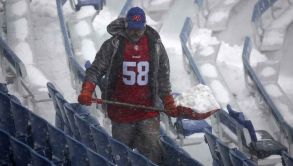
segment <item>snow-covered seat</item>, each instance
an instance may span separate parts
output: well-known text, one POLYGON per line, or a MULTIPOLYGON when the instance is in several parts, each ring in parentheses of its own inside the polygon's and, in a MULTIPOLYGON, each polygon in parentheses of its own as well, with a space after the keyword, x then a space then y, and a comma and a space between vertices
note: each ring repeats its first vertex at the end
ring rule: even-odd
POLYGON ((0 93, 0 129, 2 129, 8 132, 9 134, 14 136, 15 132, 14 120, 12 114, 10 110, 10 100, 11 96, 9 94, 5 94, 1 92, 0 93))
MULTIPOLYGON (((77 11, 80 10, 81 7, 86 6, 95 6, 93 7, 97 10, 102 10, 103 6, 105 2, 105 0, 78 0, 77 3, 76 5, 75 3, 75 8, 77 11)), ((75 0, 70 0, 73 1, 75 0)))
POLYGON ((105 166, 114 166, 114 164, 110 161, 105 158, 92 150, 88 148, 87 150, 87 154, 89 162, 89 166, 94 166, 98 165, 105 166))
POLYGON ((232 165, 232 164, 229 154, 230 148, 221 141, 222 140, 216 139, 216 148, 219 153, 219 154, 221 158, 221 160, 224 166, 228 165, 226 166, 232 165))
POLYGON ((109 140, 111 147, 112 153, 111 151, 115 164, 118 165, 127 165, 131 162, 128 159, 128 154, 130 150, 131 152, 131 149, 127 146, 121 142, 120 142, 117 140, 111 137, 110 136, 109 140))
POLYGON ((47 158, 46 158, 43 156, 39 154, 35 151, 31 149, 30 152, 31 159, 31 163, 32 165, 45 166, 55 166, 55 164, 47 158))
POLYGON ((223 162, 222 162, 220 154, 216 143, 217 143, 218 137, 216 137, 216 136, 212 134, 212 132, 206 129, 204 132, 205 134, 205 140, 209 147, 211 154, 211 155, 213 159, 213 166, 219 166, 223 165, 223 162))
POLYGON ((10 137, 10 143, 13 154, 13 160, 16 165, 29 165, 31 162, 30 150, 31 148, 25 144, 12 137, 10 137))
POLYGON ((140 154, 140 153, 135 150, 130 150, 128 154, 129 161, 131 164, 132 165, 147 166, 149 165, 148 159, 144 156, 140 154))
POLYGON ((283 151, 282 153, 282 157, 283 163, 285 166, 289 166, 293 165, 293 157, 289 156, 289 154, 287 152, 283 151))
POLYGON ((55 95, 57 104, 58 104, 58 107, 60 110, 62 118, 63 123, 64 121, 64 127, 63 125, 64 130, 63 131, 67 134, 71 136, 73 135, 73 133, 70 122, 67 116, 65 107, 64 106, 65 103, 68 103, 60 93, 56 93, 55 95))
POLYGON ((185 138, 185 136, 189 136, 196 133, 203 133, 204 129, 206 128, 211 131, 212 129, 212 127, 204 120, 191 120, 187 119, 177 118, 177 119, 174 125, 178 133, 179 134, 183 135, 185 138))
POLYGON ((244 163, 246 163, 250 165, 251 166, 256 166, 256 164, 251 161, 245 154, 238 150, 239 149, 233 148, 235 149, 230 149, 229 153, 231 161, 233 165, 233 166, 244 165, 244 163))

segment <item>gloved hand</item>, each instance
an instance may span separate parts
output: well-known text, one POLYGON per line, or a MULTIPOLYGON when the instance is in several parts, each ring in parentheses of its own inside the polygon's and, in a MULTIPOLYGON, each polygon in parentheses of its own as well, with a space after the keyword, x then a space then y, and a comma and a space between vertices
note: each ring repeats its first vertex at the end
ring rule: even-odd
POLYGON ((174 99, 172 95, 168 95, 164 97, 163 101, 165 113, 169 116, 176 117, 179 115, 178 112, 177 107, 175 103, 174 99))
POLYGON ((210 116, 219 110, 220 109, 216 109, 205 113, 199 113, 194 111, 190 108, 182 106, 178 106, 177 108, 179 116, 186 119, 200 120, 208 118, 210 116))
POLYGON ((96 85, 96 84, 89 81, 84 81, 82 85, 82 89, 80 95, 78 97, 78 102, 83 105, 89 105, 87 106, 91 105, 92 101, 92 93, 94 92, 96 85))

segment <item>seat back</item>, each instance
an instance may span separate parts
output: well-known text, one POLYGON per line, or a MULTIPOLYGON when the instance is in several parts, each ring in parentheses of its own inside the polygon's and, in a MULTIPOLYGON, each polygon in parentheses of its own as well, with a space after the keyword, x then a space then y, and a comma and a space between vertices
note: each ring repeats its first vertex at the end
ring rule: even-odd
POLYGON ((222 163, 223 161, 224 166, 232 166, 232 163, 230 159, 229 152, 230 151, 229 147, 224 144, 223 142, 218 139, 216 141, 216 145, 218 150, 221 157, 222 163))
POLYGON ((92 6, 97 10, 102 10, 103 6, 103 2, 105 1, 102 0, 80 0, 76 1, 78 2, 75 6, 76 10, 81 10, 79 9, 83 6, 92 6))
POLYGON ((31 163, 31 159, 30 152, 31 148, 23 143, 12 137, 10 137, 10 142, 12 149, 13 155, 13 159, 15 163, 15 165, 21 165, 19 166, 26 165, 27 165, 31 163))
POLYGON ((46 158, 42 156, 32 149, 30 149, 31 162, 33 166, 52 166, 56 165, 54 164, 49 160, 46 158))
POLYGON ((64 108, 68 121, 68 122, 70 125, 71 132, 73 133, 74 138, 78 140, 79 142, 80 140, 80 134, 74 118, 75 111, 73 107, 72 108, 71 104, 67 103, 64 103, 64 108))
POLYGON ((56 93, 60 93, 58 91, 52 83, 48 82, 47 85, 48 90, 49 94, 49 97, 52 99, 54 107, 56 112, 55 117, 55 126, 60 129, 63 130, 64 130, 64 122, 62 116, 61 111, 57 103, 56 97, 56 93))
POLYGON ((113 159, 111 155, 111 146, 109 140, 110 137, 105 130, 104 131, 101 127, 95 126, 90 126, 91 134, 92 134, 96 149, 96 152, 104 157, 108 160, 112 161, 113 159))
POLYGON ((218 164, 222 165, 221 159, 217 149, 216 142, 218 138, 214 135, 208 130, 206 130, 204 131, 205 135, 205 138, 208 144, 213 160, 216 163, 220 163, 218 164))
POLYGON ((85 145, 93 150, 97 149, 96 148, 94 143, 93 138, 91 134, 90 128, 90 124, 86 121, 86 117, 84 116, 90 116, 88 115, 83 116, 81 115, 75 114, 74 116, 76 124, 78 128, 80 134, 81 140, 82 143, 85 144, 85 145))
POLYGON ((30 132, 29 117, 29 110, 23 106, 12 100, 11 101, 11 111, 14 119, 15 131, 15 137, 22 141, 22 142, 31 146, 32 146, 31 131, 30 132))
POLYGON ((97 153, 88 148, 87 151, 87 153, 89 161, 89 165, 91 166, 95 166, 99 165, 104 166, 114 166, 114 164, 110 161, 109 161, 105 158, 97 153))
POLYGON ((0 165, 7 165, 12 162, 12 158, 11 158, 12 153, 10 149, 10 138, 9 133, 8 133, 5 131, 1 129, 0 130, 0 165))
POLYGON ((67 146, 66 137, 63 131, 49 124, 48 125, 49 141, 51 146, 52 154, 52 160, 56 162, 61 162, 65 165, 69 165, 69 151, 67 146))
POLYGON ((198 166, 202 166, 202 164, 197 161, 196 160, 191 158, 184 150, 175 145, 169 144, 171 143, 166 140, 167 136, 161 136, 160 139, 162 143, 164 152, 163 154, 164 158, 164 161, 163 161, 165 165, 180 165, 193 166, 191 165, 198 166))
POLYGON ((144 156, 142 155, 138 152, 134 150, 129 150, 128 157, 131 164, 132 165, 147 166, 148 166, 148 159, 144 156))
POLYGON ((175 126, 178 132, 184 136, 188 136, 193 134, 196 133, 200 133, 204 132, 205 127, 206 128, 211 131, 212 129, 210 125, 204 120, 194 120, 178 118, 177 119, 175 123, 175 126))
POLYGON ((293 164, 293 158, 289 156, 289 154, 287 152, 283 151, 282 154, 282 159, 285 166, 292 166, 293 164))
POLYGON ((70 137, 66 136, 66 140, 68 145, 69 150, 69 154, 71 163, 72 166, 78 166, 89 165, 88 159, 87 156, 87 148, 82 144, 76 140, 70 137))
POLYGON ((49 142, 48 128, 47 126, 48 122, 39 116, 32 112, 30 112, 29 115, 30 120, 31 124, 31 129, 33 142, 33 146, 36 151, 41 154, 49 158, 51 158, 51 150, 49 142))
POLYGON ((10 111, 10 98, 9 94, 7 94, 0 92, 0 129, 2 129, 6 131, 11 135, 14 136, 15 132, 14 120, 12 115, 10 111))
POLYGON ((229 154, 231 161, 233 165, 234 166, 236 166, 243 165, 243 164, 245 160, 249 160, 245 154, 244 154, 240 151, 235 148, 236 149, 230 149, 229 154))
POLYGON ((60 111, 62 118, 62 119, 64 123, 64 132, 69 135, 72 136, 73 136, 72 128, 71 127, 70 120, 69 120, 64 107, 65 103, 68 103, 63 97, 60 93, 56 93, 55 95, 56 99, 56 101, 60 110, 60 111))
POLYGON ((131 150, 131 149, 124 144, 111 137, 110 136, 109 141, 111 146, 112 154, 115 164, 120 165, 129 165, 128 156, 128 151, 131 150))

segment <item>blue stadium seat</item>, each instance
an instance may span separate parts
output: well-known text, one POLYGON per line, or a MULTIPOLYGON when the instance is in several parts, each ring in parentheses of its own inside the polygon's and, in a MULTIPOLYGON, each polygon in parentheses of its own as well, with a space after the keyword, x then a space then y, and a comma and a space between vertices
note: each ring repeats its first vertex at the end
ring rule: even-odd
POLYGON ((119 166, 129 165, 128 155, 128 151, 132 150, 129 147, 115 139, 111 137, 110 136, 109 140, 111 147, 112 151, 112 155, 114 159, 115 164, 117 164, 119 166))
POLYGON ((205 139, 208 144, 213 160, 213 165, 223 165, 222 160, 221 162, 221 157, 218 150, 216 144, 216 140, 219 139, 208 130, 203 131, 205 132, 205 139))
POLYGON ((218 139, 216 139, 216 145, 219 153, 221 157, 222 163, 223 161, 224 166, 232 166, 232 163, 230 159, 229 152, 230 151, 229 147, 224 144, 223 142, 218 139))
POLYGON ((65 103, 68 103, 63 97, 60 93, 56 93, 55 95, 57 104, 60 110, 63 122, 64 122, 64 129, 63 131, 67 134, 71 136, 73 136, 72 128, 71 127, 70 122, 66 114, 66 112, 64 106, 65 103))
POLYGON ((89 165, 88 159, 87 156, 87 148, 82 144, 76 140, 68 136, 66 136, 66 138, 69 150, 69 154, 71 163, 71 166, 80 166, 89 165))
POLYGON ((287 152, 283 151, 282 154, 282 158, 284 166, 293 166, 293 158, 290 156, 289 155, 287 152))
POLYGON ((63 163, 64 166, 70 165, 69 156, 69 151, 67 145, 65 133, 61 130, 49 124, 48 125, 49 141, 51 146, 52 154, 52 160, 56 163, 63 163))
POLYGON ((135 150, 129 150, 128 155, 129 160, 132 166, 133 165, 143 166, 147 166, 149 165, 148 163, 148 159, 144 156, 135 150))
POLYGON ((42 156, 32 149, 30 149, 31 162, 33 166, 55 166, 55 164, 54 164, 49 160, 46 158, 42 156))
POLYGON ((10 137, 10 142, 12 149, 13 155, 13 159, 15 163, 15 165, 20 166, 25 166, 31 163, 31 159, 30 152, 31 148, 25 144, 12 137, 10 137))
POLYGON ((236 149, 230 149, 229 155, 232 163, 234 165, 232 166, 236 166, 243 165, 245 160, 250 160, 247 156, 240 151, 235 148, 236 149))
POLYGON ((67 103, 64 103, 64 109, 66 116, 67 117, 71 132, 73 133, 73 137, 79 141, 80 141, 80 134, 74 118, 74 114, 76 113, 75 109, 73 108, 71 104, 67 103))
POLYGON ((204 132, 205 127, 206 128, 211 131, 212 129, 212 127, 204 120, 194 120, 178 118, 177 119, 175 123, 175 126, 178 133, 182 134, 183 136, 187 136, 191 135, 195 133, 200 133, 204 132))
POLYGON ((164 160, 163 158, 164 165, 176 165, 193 166, 202 166, 202 164, 197 161, 196 160, 191 158, 183 149, 179 148, 176 146, 169 144, 169 142, 165 140, 166 136, 161 136, 160 139, 162 143, 164 150, 164 160))
POLYGON ((76 5, 75 6, 75 7, 77 11, 80 10, 81 7, 84 6, 95 6, 93 7, 97 10, 102 10, 103 6, 103 2, 105 1, 101 0, 78 0, 76 5))
POLYGON ((0 83, 0 92, 5 93, 3 94, 8 94, 8 89, 6 84, 4 83, 0 83))
POLYGON ((11 95, 0 92, 0 129, 2 129, 6 131, 11 135, 14 136, 15 132, 14 120, 11 112, 10 111, 10 96, 11 95))
POLYGON ((90 126, 91 134, 92 134, 96 149, 96 152, 104 157, 108 160, 112 161, 113 160, 111 154, 111 146, 109 140, 110 137, 105 130, 104 131, 101 127, 95 126, 90 126))
POLYGON ((110 161, 109 161, 105 158, 97 153, 88 148, 87 151, 87 153, 89 161, 89 165, 91 166, 95 166, 99 165, 104 166, 114 166, 114 164, 110 161))
POLYGON ((24 143, 30 145, 28 146, 33 146, 32 143, 32 137, 30 129, 29 120, 29 112, 30 112, 27 108, 12 100, 11 101, 11 111, 14 119, 15 131, 15 136, 16 138, 24 143))
POLYGON ((243 166, 256 166, 258 165, 251 160, 244 160, 243 162, 243 166))
POLYGON ((48 123, 48 122, 39 116, 32 112, 29 113, 29 114, 31 125, 32 136, 33 142, 33 146, 36 151, 42 155, 46 156, 47 158, 51 158, 51 150, 49 142, 48 129, 47 125, 48 123))
POLYGON ((64 120, 63 122, 61 111, 57 103, 56 98, 56 93, 60 93, 58 91, 52 83, 48 82, 47 85, 48 90, 49 94, 49 97, 52 99, 54 107, 56 112, 55 117, 55 126, 60 129, 63 130, 64 130, 64 120))
POLYGON ((7 165, 9 166, 12 161, 12 153, 10 149, 10 137, 9 133, 8 133, 5 131, 0 129, 0 165, 7 165))
POLYGON ((86 120, 88 116, 91 116, 89 115, 84 116, 76 114, 74 115, 75 121, 76 123, 80 134, 81 140, 82 143, 85 144, 85 145, 93 150, 97 149, 96 148, 91 134, 90 127, 90 123, 87 121, 86 120))

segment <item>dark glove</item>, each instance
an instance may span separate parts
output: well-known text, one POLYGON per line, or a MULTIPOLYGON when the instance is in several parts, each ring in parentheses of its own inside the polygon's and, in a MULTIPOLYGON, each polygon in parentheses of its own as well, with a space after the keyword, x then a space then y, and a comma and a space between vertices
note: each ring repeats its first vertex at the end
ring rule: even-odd
POLYGON ((84 81, 82 85, 82 89, 79 96, 78 97, 78 102, 83 105, 89 105, 87 106, 91 105, 92 101, 92 94, 94 91, 96 86, 95 83, 93 83, 89 81, 84 81))
POLYGON ((165 113, 169 116, 176 117, 179 115, 177 109, 177 107, 175 103, 174 99, 172 95, 168 95, 166 96, 165 96, 163 100, 164 108, 165 113))
POLYGON ((179 116, 186 119, 199 120, 205 119, 207 118, 219 110, 219 109, 214 110, 204 113, 199 113, 194 111, 190 108, 182 106, 178 106, 177 108, 179 116))

